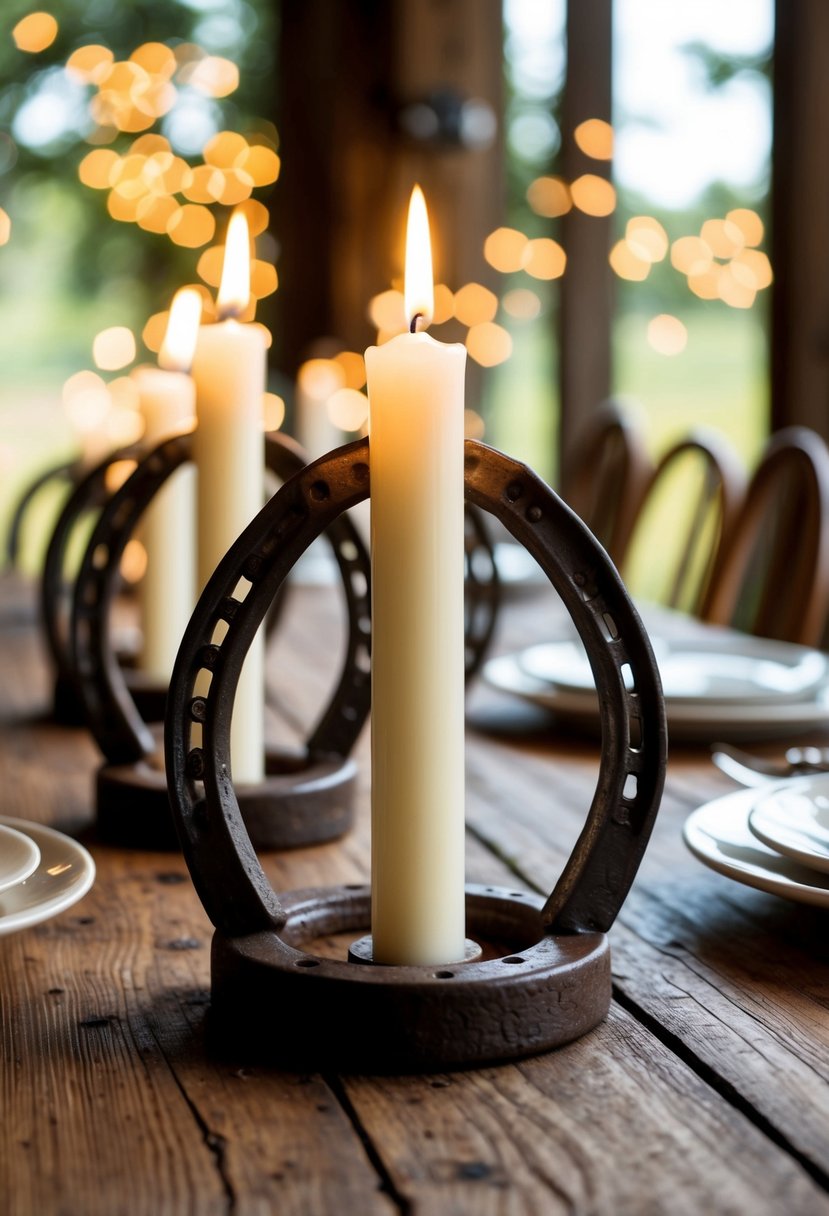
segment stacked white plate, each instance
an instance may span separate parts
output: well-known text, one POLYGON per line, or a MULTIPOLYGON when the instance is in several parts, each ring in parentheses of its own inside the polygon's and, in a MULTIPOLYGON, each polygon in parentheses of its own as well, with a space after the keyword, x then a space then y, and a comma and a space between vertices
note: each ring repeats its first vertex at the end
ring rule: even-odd
MULTIPOLYGON (((782 737, 829 724, 829 657, 810 648, 750 636, 731 630, 706 628, 696 623, 688 636, 673 638, 650 633, 663 685, 669 736, 673 741, 755 740, 782 737)), ((592 671, 581 641, 571 636, 490 660, 483 668, 484 677, 491 686, 552 710, 563 719, 588 729, 599 729, 599 711, 592 671)))
POLYGON ((712 868, 740 882, 801 902, 829 908, 829 774, 815 774, 736 792, 706 804, 691 814, 684 827, 684 841, 697 857, 712 868))
POLYGON ((14 818, 0 818, 0 936, 31 926, 58 914, 78 901, 90 889, 95 877, 94 862, 86 849, 69 837, 51 828, 14 818))

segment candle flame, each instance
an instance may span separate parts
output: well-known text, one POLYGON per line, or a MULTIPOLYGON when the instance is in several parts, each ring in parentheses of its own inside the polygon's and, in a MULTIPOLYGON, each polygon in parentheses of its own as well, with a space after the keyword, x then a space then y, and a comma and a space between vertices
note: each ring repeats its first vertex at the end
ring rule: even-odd
POLYGON ((407 318, 414 331, 418 328, 425 329, 431 321, 434 310, 434 291, 429 221, 424 195, 419 185, 415 185, 412 192, 408 213, 405 270, 405 306, 407 318))
POLYGON ((196 346, 202 310, 202 297, 196 288, 182 288, 176 294, 171 305, 165 336, 158 355, 159 366, 165 370, 188 372, 192 364, 196 346))
POLYGON ((228 227, 221 281, 217 301, 219 320, 240 315, 246 309, 250 296, 250 245, 248 225, 245 213, 237 209, 231 216, 228 227))

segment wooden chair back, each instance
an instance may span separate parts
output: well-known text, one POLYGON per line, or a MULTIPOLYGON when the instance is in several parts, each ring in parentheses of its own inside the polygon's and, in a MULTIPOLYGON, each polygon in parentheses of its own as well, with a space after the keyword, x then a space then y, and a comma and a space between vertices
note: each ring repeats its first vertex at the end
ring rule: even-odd
POLYGON ((745 494, 747 474, 737 453, 719 432, 699 427, 677 442, 660 458, 637 504, 629 537, 620 559, 620 571, 635 596, 698 615, 715 569, 719 551, 732 529, 745 494))
POLYGON ((742 509, 720 555, 700 614, 709 622, 731 625, 756 635, 808 645, 819 645, 824 634, 829 603, 829 448, 818 434, 805 427, 787 427, 775 433, 769 440, 751 480, 742 509))
POLYGON ((565 455, 560 481, 562 497, 588 526, 616 564, 627 544, 638 504, 653 469, 641 429, 631 410, 615 399, 608 399, 597 406, 586 421, 571 452, 565 455))

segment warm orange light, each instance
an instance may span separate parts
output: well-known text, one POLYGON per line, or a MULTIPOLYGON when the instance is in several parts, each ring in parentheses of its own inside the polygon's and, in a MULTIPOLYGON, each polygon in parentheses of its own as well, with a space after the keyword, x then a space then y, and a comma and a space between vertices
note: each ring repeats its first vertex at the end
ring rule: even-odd
POLYGON ((185 198, 194 203, 211 204, 217 201, 224 185, 224 174, 213 166, 205 164, 192 169, 187 182, 183 185, 182 192, 185 198))
POLYGON ((703 274, 711 268, 713 254, 709 245, 701 237, 687 236, 675 240, 671 247, 671 263, 676 269, 685 274, 695 276, 703 274))
POLYGON ((247 220, 242 210, 235 210, 231 216, 227 233, 221 282, 217 301, 219 318, 223 319, 240 315, 246 309, 250 295, 250 244, 247 220))
POLYGON ((465 345, 471 357, 482 366, 491 367, 503 362, 511 356, 513 348, 513 340, 508 331, 494 322, 486 322, 472 327, 468 332, 465 345))
POLYGON ((193 361, 202 311, 202 299, 197 289, 190 287, 179 289, 172 302, 166 332, 158 357, 159 366, 164 369, 182 372, 189 371, 193 361))
POLYGON ((719 298, 719 281, 723 268, 719 263, 713 263, 709 269, 698 274, 689 274, 687 280, 688 287, 699 299, 713 300, 719 298))
POLYGON ((142 332, 142 339, 146 347, 151 351, 155 352, 159 351, 165 335, 169 312, 163 311, 152 315, 146 323, 142 332))
POLYGON ((139 226, 144 230, 160 234, 166 233, 173 216, 179 209, 179 204, 173 197, 166 196, 146 196, 139 201, 136 211, 136 219, 139 226))
POLYGON ((104 370, 118 370, 126 366, 135 359, 136 349, 135 339, 131 329, 124 326, 113 326, 99 332, 93 340, 93 360, 98 368, 104 370))
POLYGON ((773 280, 772 269, 767 255, 761 251, 754 249, 744 249, 731 260, 729 267, 731 273, 736 281, 754 290, 761 290, 770 286, 773 280))
POLYGON ((654 263, 663 260, 667 253, 669 246, 668 236, 663 226, 654 217, 646 216, 637 216, 630 219, 626 226, 626 239, 628 244, 637 257, 647 262, 654 263))
POLYGON ((333 359, 323 358, 311 358, 301 365, 297 374, 297 383, 302 392, 317 400, 325 400, 337 391, 345 386, 346 376, 343 366, 333 359))
POLYGON ((119 460, 109 465, 106 470, 105 477, 105 485, 109 494, 114 494, 120 489, 129 476, 131 476, 137 466, 135 461, 129 460, 119 460))
POLYGON ((728 212, 725 219, 739 228, 743 236, 745 244, 750 247, 759 245, 763 239, 764 229, 763 223, 759 215, 753 210, 746 208, 738 208, 728 212))
POLYGON ((206 56, 195 62, 187 65, 180 71, 179 80, 206 95, 216 98, 224 97, 235 91, 239 84, 239 69, 232 61, 218 56, 206 56))
POLYGON ((239 208, 247 217, 250 235, 254 238, 267 230, 270 219, 268 209, 259 200, 247 199, 239 208))
POLYGON ((527 274, 537 279, 548 280, 554 279, 562 276, 566 267, 566 255, 564 249, 555 241, 550 238, 536 238, 528 241, 523 262, 523 267, 527 274))
POLYGON ((594 159, 611 160, 613 152, 613 130, 611 124, 601 119, 588 119, 578 125, 574 131, 575 142, 582 152, 594 159))
POLYGON ((114 60, 113 51, 103 46, 95 44, 87 44, 72 52, 66 62, 66 71, 72 77, 82 83, 100 83, 106 76, 114 60))
MULTIPOLYGON (((215 234, 215 219, 212 213, 204 206, 188 203, 178 208, 169 218, 166 229, 167 234, 175 244, 189 248, 198 248, 208 243, 215 234)), ((244 289, 249 293, 249 281, 244 289)), ((246 267, 246 275, 249 280, 249 274, 246 267)), ((247 249, 247 236, 245 242, 247 249)))
POLYGON ((134 584, 140 582, 146 572, 148 561, 146 548, 141 542, 134 538, 127 542, 120 561, 120 573, 127 583, 134 584))
POLYGON ((257 259, 253 259, 251 266, 251 277, 250 286, 251 294, 257 299, 263 298, 278 290, 278 278, 276 268, 272 263, 257 259))
POLYGON ((242 170, 249 175, 254 185, 258 187, 271 184, 278 179, 281 166, 280 158, 273 149, 262 145, 256 145, 248 148, 235 163, 235 167, 242 170))
POLYGON ((620 239, 613 247, 609 255, 609 261, 613 270, 620 278, 630 281, 644 281, 650 273, 652 261, 641 256, 635 247, 626 239, 620 239))
POLYGON ((346 350, 338 353, 333 360, 342 367, 345 377, 345 383, 346 387, 360 390, 366 383, 365 361, 362 354, 346 350))
POLYGON ((614 211, 616 204, 616 191, 612 184, 604 178, 594 174, 584 174, 571 183, 571 194, 573 205, 586 214, 597 217, 603 217, 609 215, 614 211))
POLYGON ((706 242, 715 256, 719 258, 731 258, 743 248, 745 241, 743 233, 739 226, 728 220, 718 219, 708 219, 702 226, 700 233, 701 238, 706 242))
POLYGON ((540 297, 533 291, 526 288, 516 288, 506 293, 503 298, 502 303, 505 313, 519 320, 532 320, 539 316, 542 307, 540 297))
POLYGON ((422 329, 427 328, 432 318, 434 310, 434 292, 431 247, 428 215, 424 196, 420 187, 416 184, 412 192, 408 213, 404 289, 406 321, 422 329))
POLYGON ((656 352, 665 356, 674 356, 680 354, 685 348, 687 344, 687 329, 680 319, 670 314, 661 314, 650 319, 647 330, 647 341, 656 352))
POLYGON ((178 66, 173 51, 163 43, 155 42, 148 42, 143 44, 131 53, 130 61, 137 63, 142 67, 152 76, 167 80, 172 76, 178 66))
POLYGON ((0 245, 4 245, 9 241, 11 233, 11 220, 8 214, 4 209, 0 208, 0 245))
POLYGON ((284 421, 286 412, 284 399, 273 392, 266 392, 263 397, 263 430, 268 431, 275 431, 279 429, 284 421))
POLYGON ((63 385, 62 394, 63 405, 66 413, 77 430, 84 433, 91 432, 100 426, 112 406, 111 396, 103 379, 91 370, 83 370, 69 377, 63 385))
POLYGON ((484 248, 484 255, 486 260, 493 268, 502 273, 509 273, 517 271, 522 268, 528 242, 527 235, 515 229, 501 227, 489 234, 485 241, 484 248))
POLYGON ((12 37, 19 50, 30 53, 37 53, 46 49, 54 42, 58 32, 58 23, 52 14, 40 11, 29 14, 20 20, 14 27, 12 31, 12 37))
POLYGON ((466 284, 457 291, 454 296, 454 314, 460 322, 468 327, 485 322, 493 321, 497 312, 498 302, 497 295, 482 285, 474 282, 466 284))
POLYGON ((128 198, 121 191, 111 190, 107 199, 107 209, 112 218, 120 222, 135 222, 137 218, 138 208, 141 198, 137 197, 128 198))
POLYGON ((108 189, 117 179, 114 175, 121 162, 121 158, 114 150, 99 148, 88 153, 81 162, 78 168, 78 175, 81 182, 92 189, 108 189))
POLYGON ((438 325, 450 320, 454 314, 454 294, 446 284, 437 283, 434 289, 434 303, 433 324, 438 325))
POLYGON ((367 421, 368 415, 368 397, 357 389, 345 387, 334 392, 328 399, 326 408, 329 419, 334 426, 345 432, 355 433, 360 431, 367 421))
POLYGON ((374 296, 369 303, 369 318, 377 329, 392 335, 402 332, 406 327, 406 316, 404 300, 402 294, 398 291, 391 289, 374 296))
POLYGON ((538 214, 550 218, 554 218, 565 214, 573 207, 569 187, 565 181, 560 178, 551 176, 543 176, 534 180, 527 189, 527 199, 532 209, 538 214))
POLYGON ((719 298, 730 307, 744 309, 751 308, 754 303, 757 291, 752 287, 740 282, 738 277, 734 275, 731 264, 722 267, 718 282, 719 298))
POLYGON ((240 133, 227 130, 223 130, 211 138, 204 147, 203 155, 205 163, 221 169, 232 168, 249 150, 248 142, 240 133))

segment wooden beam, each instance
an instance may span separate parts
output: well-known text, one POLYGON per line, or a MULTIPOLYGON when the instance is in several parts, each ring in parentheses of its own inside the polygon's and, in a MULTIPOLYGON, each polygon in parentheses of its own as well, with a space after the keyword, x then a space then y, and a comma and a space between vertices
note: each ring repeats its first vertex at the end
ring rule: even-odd
POLYGON ((771 252, 775 279, 772 290, 771 351, 772 429, 795 423, 810 426, 829 441, 829 171, 829 163, 822 149, 820 134, 829 118, 829 74, 825 68, 829 47, 829 8, 823 0, 777 0, 774 63, 774 95, 771 252))
MULTIPOLYGON (((573 209, 562 220, 562 241, 569 261, 561 285, 559 318, 560 450, 568 451, 587 413, 609 395, 611 375, 611 337, 612 281, 608 260, 613 217, 597 218, 573 209)), ((610 122, 612 117, 612 0, 567 0, 567 68, 563 107, 562 173, 569 182, 587 172, 603 176, 610 176, 610 163, 587 158, 575 144, 574 128, 591 117, 610 122)))
MULTIPOLYGON (((344 5, 335 0, 282 0, 280 7, 277 119, 283 172, 273 197, 273 224, 280 248, 274 359, 277 365, 290 376, 307 355, 314 340, 338 333, 346 343, 364 341, 368 333, 364 319, 366 300, 338 299, 340 284, 350 281, 350 264, 334 264, 355 226, 352 210, 356 196, 364 213, 375 206, 384 148, 387 142, 390 45, 389 7, 374 1, 344 5)), ((357 256, 364 254, 361 238, 357 256)))
POLYGON ((484 238, 501 220, 502 17, 500 0, 422 0, 414 6, 401 0, 370 0, 345 4, 335 0, 281 0, 279 121, 283 175, 274 194, 274 227, 281 246, 276 358, 281 369, 292 374, 314 341, 327 336, 360 351, 376 337, 366 313, 369 300, 402 274, 405 213, 412 184, 419 180, 429 200, 435 246, 435 275, 455 289, 472 279, 485 282, 490 274, 483 257, 484 238), (464 141, 453 124, 460 102, 478 99, 496 121, 492 139, 481 145, 464 141), (432 135, 405 124, 413 106, 435 106, 444 123, 432 135))

